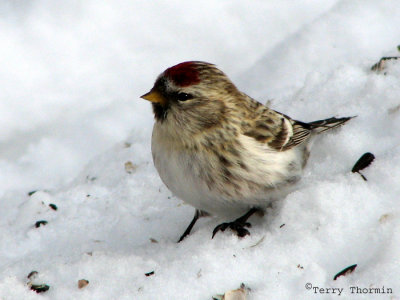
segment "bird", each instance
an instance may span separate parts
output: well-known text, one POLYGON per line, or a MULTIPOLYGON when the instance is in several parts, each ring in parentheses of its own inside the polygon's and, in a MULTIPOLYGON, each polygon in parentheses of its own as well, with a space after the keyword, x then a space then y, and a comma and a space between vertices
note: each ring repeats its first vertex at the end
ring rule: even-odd
POLYGON ((218 231, 225 231, 228 227, 240 237, 251 234, 248 229, 251 225, 247 220, 256 212, 262 212, 274 202, 284 198, 295 189, 301 177, 309 156, 313 137, 327 130, 336 128, 354 117, 330 118, 307 123, 295 120, 262 104, 239 90, 225 74, 213 64, 200 61, 186 61, 168 68, 158 76, 151 90, 140 97, 151 102, 155 120, 152 133, 151 148, 154 165, 162 181, 173 194, 195 208, 194 217, 185 231, 180 237, 179 242, 189 235, 197 220, 202 216, 215 215, 228 220, 213 229, 212 239, 218 231))

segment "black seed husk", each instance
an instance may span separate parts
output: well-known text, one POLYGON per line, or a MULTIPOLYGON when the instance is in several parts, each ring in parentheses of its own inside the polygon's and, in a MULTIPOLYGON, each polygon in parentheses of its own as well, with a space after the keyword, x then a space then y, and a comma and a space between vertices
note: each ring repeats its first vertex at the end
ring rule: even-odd
POLYGON ((31 285, 30 289, 38 293, 42 293, 48 291, 50 287, 49 285, 45 284, 40 284, 38 285, 31 285))
POLYGON ((364 169, 370 165, 375 158, 375 157, 372 153, 366 152, 368 153, 363 154, 358 161, 357 161, 352 169, 352 172, 355 173, 359 172, 359 171, 364 169))
POLYGON ((350 265, 352 266, 347 267, 335 275, 333 279, 336 280, 338 277, 347 275, 353 272, 357 266, 357 264, 353 264, 355 265, 350 265))
POLYGON ((148 277, 153 275, 156 273, 154 271, 150 271, 152 272, 145 273, 145 277, 146 276, 148 277))
POLYGON ((50 202, 49 207, 53 209, 53 210, 57 210, 58 208, 55 204, 51 203, 50 202))
POLYGON ((37 190, 33 190, 33 191, 28 192, 28 196, 32 196, 33 194, 37 192, 37 190))
POLYGON ((38 272, 34 270, 35 271, 31 271, 28 275, 27 278, 30 279, 38 274, 38 272))
POLYGON ((39 220, 41 221, 38 221, 35 223, 35 227, 38 228, 42 225, 47 225, 48 223, 48 221, 44 220, 39 220))

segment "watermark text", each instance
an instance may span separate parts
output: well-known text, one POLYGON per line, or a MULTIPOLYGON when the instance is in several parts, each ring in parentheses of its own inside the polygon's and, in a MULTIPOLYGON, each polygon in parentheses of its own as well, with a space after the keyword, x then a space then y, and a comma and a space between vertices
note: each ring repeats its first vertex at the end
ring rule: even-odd
POLYGON ((306 283, 305 286, 306 290, 310 291, 314 294, 330 294, 340 296, 346 294, 382 294, 393 294, 393 289, 388 287, 383 286, 381 287, 368 287, 351 286, 347 288, 331 287, 324 287, 314 286, 314 285, 310 283, 306 283))

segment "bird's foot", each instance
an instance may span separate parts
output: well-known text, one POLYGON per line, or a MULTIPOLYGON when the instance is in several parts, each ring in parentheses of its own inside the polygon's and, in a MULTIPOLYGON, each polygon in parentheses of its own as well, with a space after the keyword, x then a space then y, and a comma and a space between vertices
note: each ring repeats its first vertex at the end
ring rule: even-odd
POLYGON ((224 231, 228 228, 229 228, 235 232, 239 237, 243 237, 250 234, 249 229, 248 231, 245 227, 251 228, 251 224, 247 222, 241 222, 237 220, 236 220, 232 222, 227 222, 217 225, 213 231, 212 238, 214 238, 215 234, 219 231, 225 232, 224 231))
POLYGON ((239 237, 243 237, 247 235, 250 235, 250 233, 245 227, 251 228, 251 223, 247 222, 248 218, 254 214, 255 212, 260 211, 259 209, 255 208, 251 208, 247 213, 232 222, 229 222, 223 223, 219 225, 214 228, 212 238, 214 238, 215 234, 219 231, 224 231, 228 228, 229 228, 235 232, 239 237))

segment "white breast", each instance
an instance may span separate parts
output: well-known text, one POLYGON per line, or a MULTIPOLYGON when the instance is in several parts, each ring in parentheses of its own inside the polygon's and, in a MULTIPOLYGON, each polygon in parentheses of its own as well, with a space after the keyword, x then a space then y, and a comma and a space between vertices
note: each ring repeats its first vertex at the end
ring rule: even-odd
POLYGON ((241 154, 248 169, 236 168, 235 178, 241 178, 240 187, 240 194, 235 195, 235 190, 228 184, 221 184, 213 185, 211 189, 209 184, 200 178, 199 174, 205 171, 210 172, 210 177, 219 180, 218 173, 214 172, 215 166, 208 165, 213 161, 207 158, 208 153, 188 151, 172 140, 165 137, 159 127, 155 125, 152 138, 152 150, 154 164, 162 180, 169 189, 178 197, 196 208, 213 214, 225 216, 239 216, 252 207, 266 207, 273 201, 282 198, 290 191, 290 187, 300 178, 303 161, 302 151, 296 148, 281 152, 275 151, 247 136, 240 136, 240 141, 247 152, 241 154))

